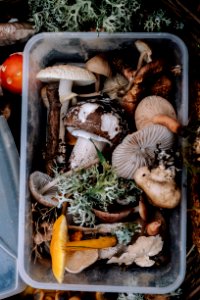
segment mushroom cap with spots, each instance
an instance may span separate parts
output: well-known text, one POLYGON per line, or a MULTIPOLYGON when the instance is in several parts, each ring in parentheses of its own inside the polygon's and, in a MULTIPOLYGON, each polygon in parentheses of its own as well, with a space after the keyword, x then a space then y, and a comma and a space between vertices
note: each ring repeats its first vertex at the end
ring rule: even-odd
POLYGON ((132 179, 136 170, 142 166, 151 165, 155 157, 155 151, 159 145, 160 149, 166 150, 171 148, 173 144, 174 140, 174 135, 165 127, 161 125, 151 125, 144 128, 126 136, 123 140, 121 144, 118 145, 113 152, 112 157, 112 165, 115 169, 118 175, 119 176, 125 178, 132 179))
MULTIPOLYGON (((66 115, 64 119, 64 123, 67 127, 71 128, 71 132, 73 136, 73 130, 78 134, 78 129, 82 130, 80 132, 82 135, 82 131, 85 131, 92 134, 91 138, 95 140, 95 136, 104 138, 109 142, 114 143, 118 142, 123 135, 127 132, 127 123, 124 118, 120 115, 120 111, 113 107, 109 104, 103 101, 93 100, 89 102, 81 102, 74 106, 70 108, 66 115)), ((87 134, 88 138, 91 136, 87 134)))
POLYGON ((137 106, 137 107, 135 111, 135 121, 136 127, 138 130, 144 128, 142 127, 148 126, 151 124, 153 124, 152 120, 154 116, 159 114, 163 114, 175 119, 177 118, 175 110, 173 106, 169 101, 162 97, 154 95, 144 97, 137 106))
POLYGON ((67 65, 56 65, 47 67, 41 70, 37 73, 36 78, 44 82, 60 81, 61 79, 73 81, 75 84, 80 85, 88 85, 93 83, 97 80, 96 79, 93 73, 81 67, 80 67, 73 65, 69 65, 65 64, 67 65))

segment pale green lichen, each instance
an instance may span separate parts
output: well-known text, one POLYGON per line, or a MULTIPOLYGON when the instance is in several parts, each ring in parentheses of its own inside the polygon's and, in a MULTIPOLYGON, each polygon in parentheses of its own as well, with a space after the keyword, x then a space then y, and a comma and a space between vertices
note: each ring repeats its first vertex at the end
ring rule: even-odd
POLYGON ((133 28, 131 26, 133 15, 141 8, 141 0, 135 0, 131 1, 127 0, 104 0, 100 1, 82 0, 71 1, 63 0, 49 0, 45 1, 39 0, 28 0, 29 11, 30 19, 34 24, 37 31, 73 31, 102 30, 109 32, 122 31, 129 31, 133 28))
POLYGON ((160 31, 169 28, 177 30, 183 29, 184 25, 180 20, 173 20, 168 16, 166 11, 158 6, 156 9, 154 5, 151 6, 143 0, 61 0, 28 0, 29 14, 29 19, 33 24, 37 32, 42 31, 48 31, 52 32, 59 31, 105 31, 110 33, 117 32, 146 31, 160 31))
POLYGON ((92 209, 97 208, 103 211, 107 211, 109 206, 117 203, 117 200, 122 200, 128 198, 128 203, 136 203, 136 205, 142 190, 137 188, 133 180, 129 180, 118 177, 114 171, 111 165, 104 161, 102 165, 100 166, 95 165, 87 169, 78 172, 74 172, 70 177, 61 177, 57 184, 58 192, 55 196, 59 201, 60 205, 64 202, 69 202, 68 212, 72 215, 74 223, 88 226, 95 226, 95 217, 92 209))
POLYGON ((168 27, 171 25, 172 21, 167 15, 165 11, 162 9, 158 9, 160 10, 155 11, 150 15, 149 15, 144 23, 144 30, 149 31, 160 31, 163 26, 168 27))
POLYGON ((119 244, 128 245, 131 241, 132 237, 137 233, 140 233, 142 228, 142 226, 138 223, 127 223, 122 225, 113 232, 116 236, 119 244))

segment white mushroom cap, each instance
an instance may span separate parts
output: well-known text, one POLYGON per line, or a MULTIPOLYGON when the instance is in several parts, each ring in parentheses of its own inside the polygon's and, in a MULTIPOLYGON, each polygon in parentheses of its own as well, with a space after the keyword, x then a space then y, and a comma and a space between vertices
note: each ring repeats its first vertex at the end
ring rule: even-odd
POLYGON ((148 126, 151 124, 153 124, 152 120, 155 115, 162 114, 166 115, 174 119, 177 119, 175 110, 173 106, 169 101, 162 97, 154 95, 150 95, 152 96, 148 96, 141 100, 137 107, 135 111, 135 121, 136 127, 137 129, 141 129, 146 126, 148 126))
POLYGON ((135 43, 135 45, 138 50, 142 55, 143 53, 143 60, 148 63, 149 62, 153 61, 152 60, 151 58, 152 52, 151 48, 144 42, 140 40, 137 40, 135 43))
POLYGON ((77 84, 80 85, 88 85, 93 83, 97 80, 96 79, 93 73, 83 68, 77 66, 71 65, 53 65, 55 66, 50 66, 45 68, 45 69, 40 70, 36 76, 36 78, 44 82, 47 82, 58 81, 61 79, 73 81, 77 84))
POLYGON ((132 134, 127 135, 122 142, 122 143, 117 146, 113 152, 112 157, 112 165, 116 170, 118 176, 130 179, 133 178, 135 171, 142 166, 150 165, 155 157, 155 151, 157 146, 164 150, 171 148, 174 140, 174 136, 166 127, 159 125, 152 125, 144 128, 132 134))
POLYGON ((44 82, 52 82, 59 81, 59 86, 58 91, 59 95, 59 99, 62 105, 60 112, 60 126, 59 139, 64 143, 65 127, 64 129, 63 119, 68 109, 69 100, 78 94, 72 93, 72 87, 73 83, 80 85, 88 85, 94 83, 96 79, 93 73, 83 68, 77 66, 71 65, 55 65, 44 68, 37 73, 36 78, 44 82))
POLYGON ((73 83, 80 86, 89 85, 95 82, 96 82, 96 78, 93 73, 83 68, 77 66, 71 65, 54 65, 41 70, 37 73, 36 78, 42 81, 43 82, 54 82, 59 81, 59 92, 60 102, 62 103, 72 98, 78 94, 72 93, 72 87, 73 83))

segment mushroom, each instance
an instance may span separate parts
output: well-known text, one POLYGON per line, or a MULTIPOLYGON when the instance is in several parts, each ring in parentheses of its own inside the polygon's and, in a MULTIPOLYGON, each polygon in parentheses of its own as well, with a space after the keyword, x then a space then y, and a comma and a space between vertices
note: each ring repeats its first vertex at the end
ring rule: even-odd
POLYGON ((155 157, 155 151, 157 146, 164 150, 169 149, 173 146, 174 136, 166 127, 159 125, 151 125, 139 130, 134 133, 127 135, 122 142, 122 143, 117 146, 113 152, 112 157, 112 165, 115 169, 118 175, 119 176, 130 179, 133 178, 135 171, 142 166, 151 165, 155 157))
POLYGON ((158 59, 153 61, 152 61, 143 66, 137 71, 132 80, 130 88, 126 94, 123 98, 121 104, 122 106, 129 114, 133 114, 136 108, 137 103, 140 101, 145 89, 145 85, 143 84, 148 80, 146 79, 151 79, 152 81, 152 77, 161 73, 164 69, 164 63, 162 60, 158 59))
POLYGON ((113 107, 105 101, 99 101, 95 100, 88 102, 82 102, 70 108, 64 119, 64 123, 68 130, 74 135, 78 137, 77 141, 73 149, 69 160, 70 164, 70 168, 75 168, 78 166, 82 166, 87 165, 89 161, 96 159, 98 157, 97 152, 94 146, 94 143, 101 152, 107 143, 111 145, 117 143, 127 128, 126 122, 120 115, 118 110, 113 107))
POLYGON ((174 86, 174 83, 171 77, 167 74, 162 74, 154 81, 156 82, 151 83, 149 87, 149 94, 156 95, 160 96, 167 99, 170 99, 172 95, 172 93, 171 93, 174 86))
POLYGON ((110 212, 106 212, 101 210, 93 209, 95 216, 103 222, 110 223, 114 223, 124 219, 130 215, 131 213, 135 212, 135 209, 131 207, 127 207, 129 208, 126 208, 117 212, 112 213, 110 212))
POLYGON ((64 142, 65 130, 63 123, 63 119, 68 109, 69 100, 78 94, 72 93, 72 87, 73 83, 80 86, 93 84, 96 80, 96 79, 93 73, 83 68, 77 66, 71 65, 53 65, 55 66, 50 66, 40 70, 35 77, 43 82, 59 82, 59 86, 58 91, 59 95, 59 99, 61 103, 60 120, 60 130, 59 137, 62 143, 64 142))
POLYGON ((88 60, 85 64, 85 68, 91 72, 95 74, 96 78, 95 91, 98 92, 100 88, 100 81, 101 77, 100 76, 102 75, 106 77, 110 77, 112 75, 112 71, 108 61, 106 58, 107 57, 103 54, 98 54, 88 60))
POLYGON ((151 236, 153 235, 157 235, 159 233, 161 225, 161 220, 156 220, 158 221, 153 221, 147 224, 145 228, 147 234, 151 236))
POLYGON ((148 96, 141 100, 137 107, 135 111, 135 121, 136 127, 138 130, 153 123, 153 117, 159 114, 163 114, 175 119, 176 119, 176 113, 174 108, 171 103, 167 100, 159 96, 153 95, 149 96, 148 96))
POLYGON ((76 274, 79 273, 94 263, 98 260, 98 249, 92 249, 90 250, 84 251, 78 250, 73 252, 71 251, 67 251, 67 256, 65 266, 65 270, 70 273, 76 274))
POLYGON ((126 90, 129 83, 127 79, 122 75, 118 73, 115 76, 109 77, 105 80, 102 92, 107 94, 111 99, 114 99, 121 100, 122 96, 124 95, 126 90))
POLYGON ((152 61, 151 54, 152 56, 152 52, 149 46, 144 42, 140 40, 137 40, 135 43, 135 45, 137 49, 140 53, 140 56, 138 61, 137 70, 138 70, 142 67, 144 60, 147 64, 148 63, 152 61))
POLYGON ((1 84, 2 88, 7 90, 12 93, 19 94, 21 95, 22 91, 22 79, 23 59, 23 53, 21 52, 16 52, 8 56, 2 64, 0 70, 1 84))
POLYGON ((180 203, 181 197, 181 192, 175 181, 174 177, 174 173, 169 169, 167 169, 162 165, 157 166, 159 167, 149 170, 147 166, 142 167, 136 170, 134 174, 133 178, 138 186, 144 191, 147 196, 148 201, 153 205, 162 208, 166 208, 170 209, 176 207, 180 203))
MULTIPOLYGON (((57 192, 58 194, 58 189, 57 185, 60 179, 64 177, 64 178, 73 174, 73 172, 79 171, 83 168, 78 168, 76 169, 70 170, 64 173, 62 173, 58 176, 54 178, 53 178, 46 174, 42 172, 38 171, 33 172, 29 177, 29 187, 32 195, 37 201, 45 206, 49 207, 53 207, 60 206, 62 203, 56 198, 57 192)), ((88 168, 97 163, 98 162, 97 158, 95 161, 90 161, 84 168, 88 168)))
MULTIPOLYGON (((138 213, 142 220, 146 221, 148 213, 147 212, 147 208, 143 200, 144 199, 140 199, 138 205, 134 207, 127 207, 122 209, 115 212, 110 212, 106 211, 106 212, 101 210, 93 209, 95 216, 99 218, 101 221, 109 223, 115 223, 120 221, 124 219, 129 216, 129 215, 138 213)), ((120 204, 122 204, 122 202, 116 201, 120 204)))
POLYGON ((121 264, 130 265, 133 263, 137 264, 138 266, 145 267, 150 267, 154 265, 155 261, 149 258, 156 255, 161 251, 163 247, 163 243, 162 239, 159 234, 155 236, 140 236, 136 241, 134 244, 128 246, 126 252, 122 254, 122 255, 118 257, 114 257, 114 256, 107 262, 108 264, 115 263, 121 264))

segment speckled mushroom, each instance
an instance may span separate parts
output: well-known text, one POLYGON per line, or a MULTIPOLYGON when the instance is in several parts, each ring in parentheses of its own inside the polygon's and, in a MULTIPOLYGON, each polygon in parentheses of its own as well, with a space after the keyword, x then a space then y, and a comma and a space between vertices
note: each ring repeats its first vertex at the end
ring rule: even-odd
POLYGON ((117 146, 113 152, 112 157, 112 165, 116 170, 118 176, 129 179, 133 178, 135 172, 138 168, 142 166, 151 165, 155 157, 155 151, 158 145, 160 149, 167 150, 173 145, 174 137, 173 133, 169 131, 166 127, 159 125, 151 125, 144 128, 126 136, 122 142, 122 143, 117 146))
POLYGON ((103 101, 98 101, 94 100, 94 101, 80 103, 75 106, 71 107, 66 116, 64 120, 64 124, 71 133, 73 135, 78 137, 77 141, 73 149, 69 160, 70 164, 70 168, 74 168, 86 165, 89 161, 93 160, 98 157, 97 152, 95 148, 93 142, 96 146, 101 152, 107 143, 111 145, 119 141, 122 135, 125 131, 126 123, 117 111, 107 103, 103 101))
POLYGON ((137 107, 135 111, 135 121, 136 127, 138 130, 144 128, 142 127, 148 126, 153 123, 153 117, 160 114, 166 115, 172 118, 177 119, 175 110, 173 106, 169 101, 162 97, 154 95, 150 95, 152 96, 148 96, 141 100, 137 107))

